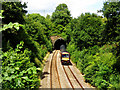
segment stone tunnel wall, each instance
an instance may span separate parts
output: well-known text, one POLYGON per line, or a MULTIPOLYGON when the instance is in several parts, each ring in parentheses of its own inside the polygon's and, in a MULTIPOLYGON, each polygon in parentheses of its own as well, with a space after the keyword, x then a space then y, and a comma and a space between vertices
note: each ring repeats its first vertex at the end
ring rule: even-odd
POLYGON ((53 46, 53 48, 59 50, 61 45, 65 45, 66 47, 66 43, 62 37, 58 36, 51 36, 50 38, 52 42, 53 46))

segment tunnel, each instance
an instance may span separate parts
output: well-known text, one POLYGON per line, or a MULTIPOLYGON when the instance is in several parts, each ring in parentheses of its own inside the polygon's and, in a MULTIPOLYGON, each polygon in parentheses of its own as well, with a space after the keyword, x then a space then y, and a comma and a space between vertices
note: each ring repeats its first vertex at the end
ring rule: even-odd
POLYGON ((57 39, 54 44, 54 49, 56 50, 60 50, 60 46, 63 45, 65 45, 66 48, 66 44, 64 40, 62 39, 57 39))

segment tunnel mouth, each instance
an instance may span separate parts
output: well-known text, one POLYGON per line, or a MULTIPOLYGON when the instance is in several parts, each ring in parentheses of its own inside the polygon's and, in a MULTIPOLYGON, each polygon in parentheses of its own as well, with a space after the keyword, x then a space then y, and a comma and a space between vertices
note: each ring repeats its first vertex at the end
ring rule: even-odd
POLYGON ((66 48, 66 42, 62 39, 57 39, 54 44, 54 49, 56 50, 60 50, 60 46, 63 45, 65 45, 66 48))

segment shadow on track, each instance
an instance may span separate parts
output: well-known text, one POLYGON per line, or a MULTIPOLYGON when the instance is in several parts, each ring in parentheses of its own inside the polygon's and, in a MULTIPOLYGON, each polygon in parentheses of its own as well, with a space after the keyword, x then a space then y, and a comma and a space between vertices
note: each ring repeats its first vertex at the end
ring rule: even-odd
POLYGON ((72 67, 72 63, 71 62, 67 63, 63 63, 61 62, 62 65, 67 66, 71 65, 72 67))

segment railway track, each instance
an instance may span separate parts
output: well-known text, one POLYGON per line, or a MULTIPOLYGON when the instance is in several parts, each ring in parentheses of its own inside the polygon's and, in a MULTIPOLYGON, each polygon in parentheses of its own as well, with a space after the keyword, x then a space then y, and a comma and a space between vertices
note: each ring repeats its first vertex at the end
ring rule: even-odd
MULTIPOLYGON (((53 54, 50 68, 50 73, 51 71, 50 76, 50 88, 61 88, 60 78, 59 75, 57 65, 57 57, 58 51, 54 51, 53 54), (54 81, 56 81, 55 83, 54 85, 54 81), (55 75, 55 73, 56 73, 56 74, 55 75), (56 84, 56 85, 55 86, 55 84, 56 84), (55 87, 56 86, 58 87, 55 87)), ((70 84, 73 89, 75 88, 70 78, 72 77, 69 75, 68 76, 68 72, 66 70, 64 65, 62 65, 63 67, 63 69, 68 80, 70 84)), ((75 81, 78 81, 76 82, 80 85, 79 86, 78 88, 82 88, 82 90, 84 90, 84 89, 76 77, 73 72, 70 68, 69 66, 65 67, 68 68, 70 72, 73 76, 75 81)))
POLYGON ((83 90, 84 90, 83 86, 82 85, 77 78, 69 66, 68 67, 71 72, 78 83, 82 89, 83 90))
POLYGON ((63 65, 63 69, 64 69, 65 74, 66 74, 67 78, 71 86, 72 86, 73 89, 75 89, 75 88, 81 88, 82 90, 84 90, 83 86, 82 85, 77 78, 69 66, 65 66, 63 65), (78 84, 78 85, 76 85, 76 87, 74 87, 74 84, 78 84), (69 69, 69 72, 67 71, 69 69), (72 78, 72 80, 70 78, 72 78), (71 73, 71 74, 68 74, 71 73), (73 84, 73 83, 75 83, 73 84), (73 81, 74 80, 74 81, 73 81), (77 83, 76 82, 77 82, 77 83))
POLYGON ((46 68, 47 70, 43 70, 46 72, 48 69, 48 73, 49 72, 47 76, 45 77, 48 79, 44 79, 42 86, 43 85, 42 87, 45 88, 46 85, 48 89, 49 88, 52 88, 50 89, 55 88, 60 88, 58 89, 67 88, 72 88, 73 90, 77 88, 81 88, 79 89, 84 90, 85 87, 86 89, 85 85, 86 87, 85 83, 84 86, 82 82, 81 84, 80 76, 79 78, 77 73, 75 73, 74 67, 73 69, 73 65, 62 65, 61 62, 59 55, 59 51, 57 50, 55 50, 55 52, 54 50, 50 60, 49 61, 48 65, 46 65, 49 69, 46 68))
POLYGON ((60 80, 58 72, 57 65, 56 66, 57 60, 56 60, 58 52, 58 51, 55 50, 53 53, 51 64, 50 69, 50 88, 61 88, 60 80))

